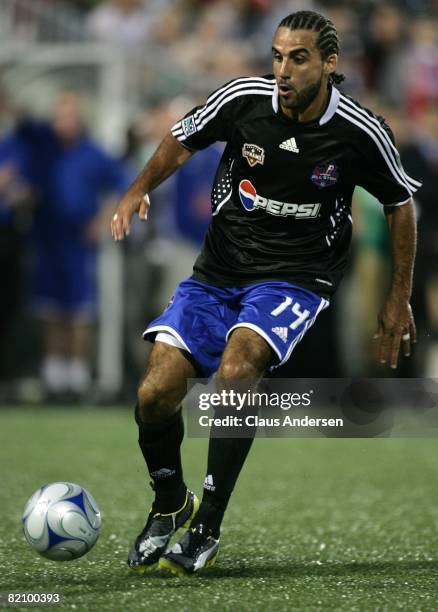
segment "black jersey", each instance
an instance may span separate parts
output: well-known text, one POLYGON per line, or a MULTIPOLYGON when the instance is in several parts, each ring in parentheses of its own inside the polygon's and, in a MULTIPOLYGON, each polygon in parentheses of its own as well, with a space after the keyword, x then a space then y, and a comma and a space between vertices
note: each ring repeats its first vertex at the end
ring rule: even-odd
POLYGON ((241 286, 267 280, 282 280, 301 285, 323 296, 333 294, 340 280, 346 264, 352 231, 351 198, 356 185, 361 185, 372 194, 386 207, 397 206, 407 202, 421 184, 406 175, 394 144, 392 134, 385 122, 331 85, 326 109, 320 117, 310 122, 298 122, 284 116, 278 103, 278 90, 273 76, 236 79, 214 92, 203 106, 196 107, 172 128, 172 134, 186 147, 199 151, 217 140, 227 143, 217 171, 212 191, 212 217, 201 252, 195 263, 193 278, 221 286, 241 286))

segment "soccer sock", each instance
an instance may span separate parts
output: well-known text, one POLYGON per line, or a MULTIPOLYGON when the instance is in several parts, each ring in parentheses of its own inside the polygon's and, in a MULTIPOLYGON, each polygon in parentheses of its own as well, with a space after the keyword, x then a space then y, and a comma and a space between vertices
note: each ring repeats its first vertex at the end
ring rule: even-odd
POLYGON ((193 526, 202 523, 211 529, 214 537, 218 539, 220 532, 220 526, 229 500, 236 482, 253 442, 254 437, 240 438, 219 438, 210 436, 208 455, 207 473, 204 483, 204 491, 202 501, 198 513, 192 522, 193 526))
POLYGON ((183 479, 180 448, 184 435, 184 424, 181 410, 165 421, 157 424, 145 424, 140 420, 136 409, 136 420, 139 430, 139 444, 150 474, 155 495, 153 506, 154 511, 165 514, 174 512, 183 506, 186 496, 186 486, 183 479))

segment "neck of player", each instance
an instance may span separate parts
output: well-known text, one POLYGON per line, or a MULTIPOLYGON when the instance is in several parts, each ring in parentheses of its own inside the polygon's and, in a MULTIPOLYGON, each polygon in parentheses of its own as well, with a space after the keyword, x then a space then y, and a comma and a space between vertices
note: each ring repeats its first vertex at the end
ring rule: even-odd
POLYGON ((287 108, 282 104, 281 97, 279 100, 280 106, 284 115, 298 122, 308 122, 313 120, 322 115, 327 103, 330 93, 330 89, 327 82, 323 82, 318 93, 314 99, 304 111, 302 112, 295 108, 287 108))

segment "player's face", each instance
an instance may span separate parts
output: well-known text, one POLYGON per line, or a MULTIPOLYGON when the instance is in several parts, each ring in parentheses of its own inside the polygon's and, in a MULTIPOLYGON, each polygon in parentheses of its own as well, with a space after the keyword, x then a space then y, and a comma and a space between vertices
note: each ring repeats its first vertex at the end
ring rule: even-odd
POLYGON ((280 106, 285 114, 291 116, 303 113, 326 87, 329 74, 335 70, 336 64, 336 55, 330 56, 327 61, 323 61, 316 44, 318 33, 308 30, 291 30, 285 27, 279 27, 276 32, 272 48, 274 74, 278 85, 280 106))

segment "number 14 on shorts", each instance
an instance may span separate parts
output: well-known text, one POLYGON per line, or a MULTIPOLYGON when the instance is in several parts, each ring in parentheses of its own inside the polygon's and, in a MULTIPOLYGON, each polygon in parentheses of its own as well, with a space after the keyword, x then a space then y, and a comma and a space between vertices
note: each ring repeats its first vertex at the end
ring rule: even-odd
POLYGON ((297 329, 310 315, 310 311, 306 309, 303 310, 299 302, 296 301, 294 302, 292 297, 287 296, 281 304, 273 310, 272 310, 270 314, 275 317, 276 317, 283 313, 287 309, 291 306, 291 311, 297 318, 288 326, 293 330, 297 329))

